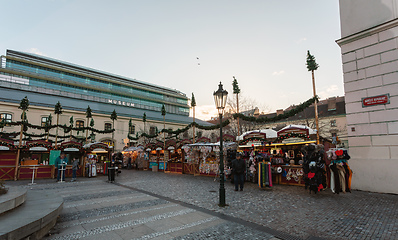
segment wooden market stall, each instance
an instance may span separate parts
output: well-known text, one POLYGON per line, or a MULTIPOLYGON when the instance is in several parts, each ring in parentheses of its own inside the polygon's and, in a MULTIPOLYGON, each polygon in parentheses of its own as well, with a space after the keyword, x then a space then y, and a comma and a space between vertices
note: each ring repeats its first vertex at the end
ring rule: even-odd
POLYGON ((0 138, 0 180, 13 180, 15 175, 16 163, 15 163, 17 155, 17 150, 15 145, 14 147, 14 142, 11 140, 0 138))
MULTIPOLYGON (((251 157, 258 164, 268 163, 271 165, 272 175, 272 180, 273 184, 280 184, 304 186, 304 181, 303 160, 304 154, 301 149, 308 144, 316 144, 316 131, 306 126, 300 125, 289 125, 276 132, 276 136, 271 134, 260 135, 263 130, 259 131, 254 131, 241 138, 239 149, 239 151, 244 152, 248 159, 251 157)), ((321 138, 321 143, 324 147, 325 151, 334 146, 328 140, 321 138)), ((255 168, 260 170, 260 169, 260 165, 255 168)), ((261 174, 258 170, 257 174, 261 174)))
MULTIPOLYGON (((214 143, 199 142, 194 144, 188 144, 182 147, 185 152, 186 158, 186 162, 184 164, 189 164, 189 166, 197 166, 197 170, 195 167, 193 174, 198 174, 206 176, 215 176, 219 174, 220 148, 220 142, 214 143)), ((227 151, 230 149, 236 149, 237 145, 235 142, 223 142, 224 166, 227 167, 227 151)), ((185 173, 192 174, 191 172, 183 172, 185 173)), ((186 168, 184 166, 184 171, 186 168)))
POLYGON ((68 163, 66 167, 65 173, 65 177, 72 177, 72 168, 73 160, 74 158, 79 159, 79 166, 77 171, 76 172, 76 177, 80 177, 84 176, 84 166, 83 161, 84 157, 84 153, 82 144, 77 142, 71 141, 67 141, 69 142, 62 142, 58 148, 56 148, 65 153, 67 160, 68 158, 68 163))
POLYGON ((93 177, 97 175, 97 173, 106 174, 107 166, 109 165, 111 157, 110 156, 112 150, 107 144, 100 142, 96 142, 94 143, 90 143, 83 146, 84 154, 84 159, 83 163, 85 167, 85 171, 84 176, 91 177, 93 177))
POLYGON ((32 179, 32 175, 34 172, 34 179, 54 178, 54 166, 49 164, 50 152, 52 149, 52 143, 42 140, 35 140, 33 141, 27 141, 23 147, 21 153, 21 157, 20 166, 18 170, 18 179, 32 179))
POLYGON ((131 147, 127 148, 121 152, 126 160, 125 163, 125 167, 126 165, 129 170, 129 167, 131 168, 135 168, 139 170, 143 170, 144 169, 146 164, 145 157, 144 146, 139 146, 135 147, 131 147), (131 164, 131 166, 127 166, 129 165, 127 164, 131 164), (130 160, 127 159, 131 158, 130 159, 130 160))
POLYGON ((183 172, 182 151, 180 146, 182 145, 178 144, 177 145, 177 141, 173 139, 169 139, 171 140, 166 141, 166 153, 165 155, 167 163, 167 173, 175 173, 182 174, 183 172))

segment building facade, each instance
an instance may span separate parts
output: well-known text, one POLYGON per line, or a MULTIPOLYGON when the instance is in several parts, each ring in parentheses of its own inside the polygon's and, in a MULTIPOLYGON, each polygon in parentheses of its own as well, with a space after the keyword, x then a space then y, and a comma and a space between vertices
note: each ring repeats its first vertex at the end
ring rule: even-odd
POLYGON ((347 117, 348 141, 351 158, 349 162, 353 171, 352 188, 357 189, 378 192, 393 193, 398 194, 398 176, 397 172, 398 166, 398 0, 385 1, 365 0, 354 0, 348 1, 340 0, 341 39, 336 42, 341 48, 344 78, 344 82, 347 117))
MULTIPOLYGON (((151 135, 163 129, 164 124, 161 112, 163 104, 166 110, 165 121, 165 128, 173 130, 184 127, 193 121, 189 116, 189 108, 187 95, 175 89, 163 87, 81 66, 34 54, 11 50, 7 50, 6 56, 1 56, 0 79, 0 117, 6 121, 20 121, 22 112, 18 107, 21 100, 26 96, 29 100, 30 104, 27 116, 30 124, 42 125, 51 113, 55 123, 54 106, 59 101, 64 111, 60 116, 59 124, 70 126, 70 117, 73 117, 75 127, 87 126, 86 109, 91 107, 93 118, 95 123, 94 128, 103 130, 115 128, 114 137, 116 143, 112 143, 112 134, 97 134, 95 140, 115 145, 115 150, 120 151, 125 146, 128 133, 133 137, 144 132, 151 135), (114 127, 110 116, 115 109, 118 117, 114 127), (145 125, 142 118, 146 115, 145 125), (132 125, 129 124, 131 118, 132 125)), ((17 127, 5 126, 3 132, 19 131, 17 127)), ((73 135, 84 136, 85 134, 80 132, 73 135)), ((38 133, 39 130, 29 129, 33 133, 38 133)), ((202 121, 196 120, 200 124, 207 124, 202 121)), ((55 135, 55 128, 50 133, 55 135)))

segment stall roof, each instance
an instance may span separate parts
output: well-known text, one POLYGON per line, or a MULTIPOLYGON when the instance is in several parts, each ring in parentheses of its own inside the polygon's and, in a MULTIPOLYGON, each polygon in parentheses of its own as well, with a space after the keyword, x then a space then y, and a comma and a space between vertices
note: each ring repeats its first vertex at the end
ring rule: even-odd
POLYGON ((308 130, 308 134, 310 135, 312 134, 316 134, 316 130, 312 129, 307 126, 303 125, 289 125, 279 130, 278 133, 284 132, 288 130, 292 130, 296 129, 303 130, 308 130))
POLYGON ((122 151, 123 152, 138 151, 142 151, 145 149, 141 146, 137 147, 130 147, 122 151))
MULTIPOLYGON (((278 147, 282 146, 299 145, 303 145, 307 144, 316 143, 316 140, 312 140, 308 141, 297 142, 287 143, 277 143, 267 144, 263 146, 266 147, 270 148, 278 146, 278 147)), ((250 144, 246 144, 248 145, 240 145, 239 148, 247 148, 254 147, 250 144)), ((261 147, 264 145, 258 144, 253 146, 256 147, 261 147)))
POLYGON ((276 131, 272 129, 262 129, 260 130, 255 130, 246 132, 239 136, 238 135, 236 140, 239 141, 243 140, 246 135, 253 133, 265 133, 266 135, 267 140, 269 138, 276 138, 277 136, 277 131, 276 131))
MULTIPOLYGON (((193 147, 197 146, 195 147, 206 146, 220 146, 220 142, 214 143, 207 143, 203 142, 199 142, 197 143, 184 145, 183 148, 186 147, 193 147)), ((230 147, 237 146, 237 143, 233 142, 223 142, 223 146, 226 147, 230 147)))

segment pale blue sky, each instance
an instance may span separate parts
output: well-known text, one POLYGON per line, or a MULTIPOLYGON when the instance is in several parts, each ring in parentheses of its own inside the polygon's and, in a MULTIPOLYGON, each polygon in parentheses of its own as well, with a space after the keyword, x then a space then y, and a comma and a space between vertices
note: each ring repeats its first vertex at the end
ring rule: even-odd
POLYGON ((0 51, 3 56, 7 49, 37 53, 53 58, 171 88, 179 89, 190 97, 193 91, 197 104, 196 116, 207 120, 216 112, 212 95, 221 81, 232 97, 232 75, 237 78, 242 92, 242 96, 256 101, 262 111, 265 105, 272 111, 288 107, 292 104, 298 104, 312 97, 311 73, 307 71, 305 63, 307 49, 314 55, 320 67, 315 73, 317 92, 322 98, 344 95, 340 49, 335 42, 340 36, 339 8, 337 0, 199 0, 112 0, 0 0, 2 22, 0 42, 0 51), (213 111, 208 115, 203 115, 208 111, 213 111))

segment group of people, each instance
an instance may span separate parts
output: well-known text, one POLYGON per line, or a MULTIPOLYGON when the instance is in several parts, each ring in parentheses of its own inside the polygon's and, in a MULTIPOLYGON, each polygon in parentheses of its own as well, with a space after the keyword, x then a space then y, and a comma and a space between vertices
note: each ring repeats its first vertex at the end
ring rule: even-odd
MULTIPOLYGON (((68 160, 66 157, 65 153, 61 153, 59 157, 57 157, 54 164, 57 169, 57 182, 64 181, 65 181, 65 173, 66 165, 68 164, 68 160)), ((72 163, 72 178, 71 182, 76 181, 77 173, 78 168, 79 170, 79 159, 75 158, 73 158, 72 163)))

